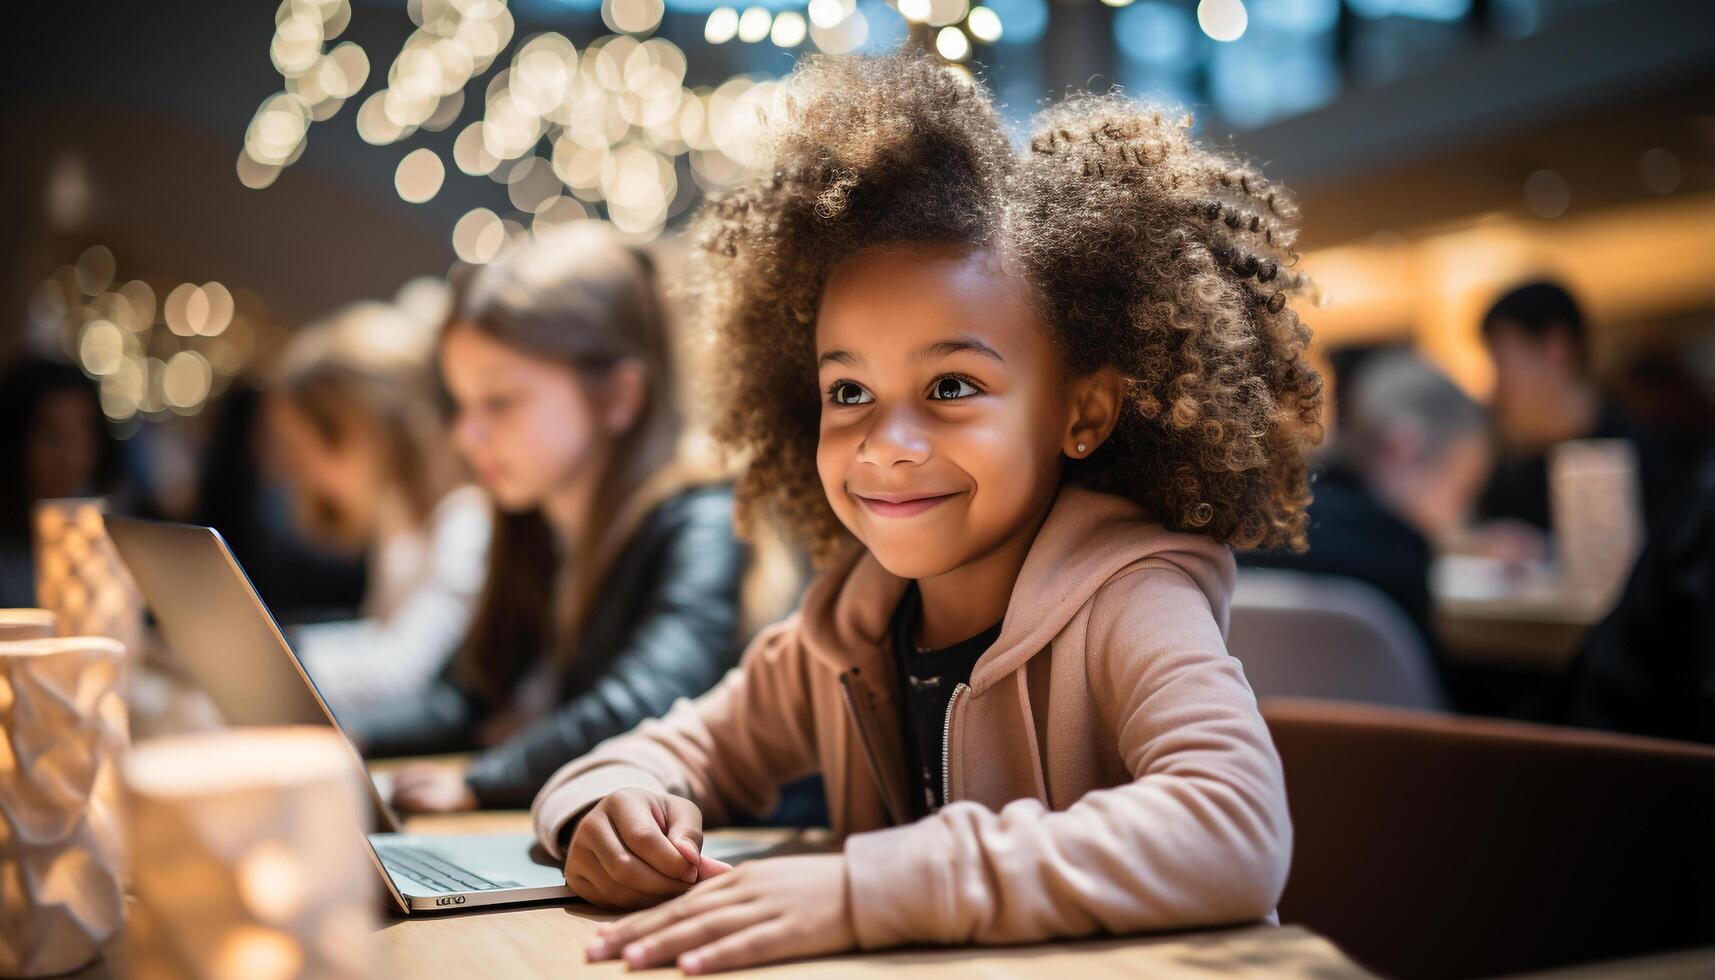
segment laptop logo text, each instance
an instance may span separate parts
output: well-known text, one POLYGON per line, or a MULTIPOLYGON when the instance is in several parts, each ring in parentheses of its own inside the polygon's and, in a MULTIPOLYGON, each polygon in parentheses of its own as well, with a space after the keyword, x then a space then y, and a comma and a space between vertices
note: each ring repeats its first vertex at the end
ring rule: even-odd
POLYGON ((445 906, 462 905, 466 901, 465 896, 460 895, 439 897, 435 900, 437 906, 445 906))

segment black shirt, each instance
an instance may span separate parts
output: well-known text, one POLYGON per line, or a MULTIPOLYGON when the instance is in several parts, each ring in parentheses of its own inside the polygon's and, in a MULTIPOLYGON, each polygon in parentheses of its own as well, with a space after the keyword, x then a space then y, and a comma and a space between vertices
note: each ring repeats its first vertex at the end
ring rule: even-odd
MULTIPOLYGON (((1651 432, 1632 421, 1615 403, 1603 403, 1593 431, 1583 438, 1625 440, 1631 442, 1637 451, 1639 486, 1644 517, 1652 531, 1676 510, 1690 481, 1685 461, 1676 459, 1651 432)), ((1548 455, 1547 451, 1515 456, 1506 456, 1497 462, 1488 484, 1477 503, 1476 510, 1480 519, 1512 518, 1546 530, 1553 530, 1548 455)))
MULTIPOLYGON (((558 669, 555 709, 498 744, 476 754, 465 778, 484 808, 527 808, 536 792, 558 768, 608 738, 629 731, 644 720, 664 715, 679 697, 694 698, 714 686, 739 658, 740 585, 750 552, 733 534, 731 488, 722 485, 691 487, 659 503, 640 523, 611 565, 578 635, 577 656, 558 669)), ((478 731, 499 709, 463 681, 458 656, 422 694, 375 705, 339 722, 358 735, 370 757, 436 754, 478 748, 478 731)))
POLYGON ((923 651, 916 648, 916 638, 921 618, 921 603, 916 583, 911 584, 894 615, 892 624, 901 706, 900 713, 909 783, 918 791, 909 794, 912 804, 911 819, 921 818, 944 805, 943 758, 946 717, 953 693, 959 684, 968 683, 975 663, 1000 636, 1000 622, 975 636, 939 650, 923 651))
POLYGON ((1572 666, 1557 683, 1543 721, 1715 745, 1715 486, 1702 491, 1689 507, 1651 536, 1614 611, 1588 633, 1572 666))

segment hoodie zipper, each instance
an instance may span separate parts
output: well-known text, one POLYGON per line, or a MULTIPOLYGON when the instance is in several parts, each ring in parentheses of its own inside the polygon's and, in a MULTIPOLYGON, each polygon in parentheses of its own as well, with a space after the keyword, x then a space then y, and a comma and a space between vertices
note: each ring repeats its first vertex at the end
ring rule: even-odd
POLYGON ((962 693, 970 689, 968 684, 962 682, 956 685, 949 700, 944 724, 942 748, 942 770, 943 790, 942 801, 943 805, 951 802, 950 775, 950 737, 953 714, 962 693))
POLYGON ((903 817, 897 811, 889 797, 885 775, 878 753, 873 743, 866 723, 867 715, 857 703, 857 693, 848 672, 842 672, 839 676, 839 682, 873 778, 876 784, 883 808, 891 823, 897 825, 903 822, 903 817))

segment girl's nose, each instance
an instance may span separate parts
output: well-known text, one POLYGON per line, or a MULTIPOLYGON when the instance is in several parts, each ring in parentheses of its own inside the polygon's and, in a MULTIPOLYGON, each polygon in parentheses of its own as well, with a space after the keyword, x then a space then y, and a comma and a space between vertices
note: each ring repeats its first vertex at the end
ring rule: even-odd
POLYGON ((911 405, 879 409, 871 415, 872 422, 858 448, 858 461, 884 467, 921 464, 931 456, 931 446, 920 415, 911 405))
POLYGON ((456 418, 452 433, 454 444, 463 452, 468 453, 471 448, 481 444, 484 440, 485 431, 479 421, 471 413, 462 413, 456 418))

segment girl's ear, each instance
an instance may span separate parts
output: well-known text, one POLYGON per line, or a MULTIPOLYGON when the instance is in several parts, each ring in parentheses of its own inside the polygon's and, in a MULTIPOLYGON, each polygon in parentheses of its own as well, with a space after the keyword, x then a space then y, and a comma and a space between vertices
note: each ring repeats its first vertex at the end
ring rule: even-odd
POLYGON ((1061 450, 1075 460, 1088 457, 1110 436, 1117 422, 1123 401, 1123 381, 1117 368, 1107 365, 1088 375, 1072 380, 1070 384, 1070 421, 1061 450))
POLYGON ((648 393, 648 370, 639 359, 627 357, 620 360, 608 370, 603 386, 604 402, 599 411, 609 435, 616 437, 630 429, 636 422, 643 410, 648 393))

